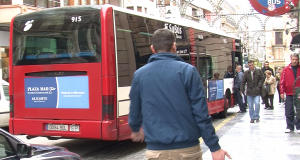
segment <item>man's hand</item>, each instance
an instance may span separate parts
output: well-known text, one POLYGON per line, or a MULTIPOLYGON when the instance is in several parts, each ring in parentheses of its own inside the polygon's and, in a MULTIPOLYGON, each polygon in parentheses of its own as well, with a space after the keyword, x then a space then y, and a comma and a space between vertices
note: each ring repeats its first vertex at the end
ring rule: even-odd
POLYGON ((143 130, 143 128, 141 128, 139 132, 134 132, 131 134, 131 138, 133 142, 141 142, 142 143, 144 141, 145 137, 143 130))
POLYGON ((230 155, 227 153, 228 152, 222 149, 220 149, 216 151, 211 153, 212 155, 212 159, 215 160, 225 160, 225 155, 230 159, 232 159, 230 155))
POLYGON ((284 94, 282 94, 280 95, 281 99, 284 99, 284 94))

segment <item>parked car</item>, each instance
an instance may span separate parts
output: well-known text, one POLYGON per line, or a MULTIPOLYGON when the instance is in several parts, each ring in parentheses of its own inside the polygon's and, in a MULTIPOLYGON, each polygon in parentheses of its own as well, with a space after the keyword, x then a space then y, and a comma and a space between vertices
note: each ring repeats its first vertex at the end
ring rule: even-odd
POLYGON ((10 112, 9 105, 9 83, 3 80, 1 81, 0 94, 0 127, 5 127, 9 125, 9 116, 10 112))
POLYGON ((26 144, 22 141, 21 140, 2 129, 0 129, 0 159, 3 160, 56 160, 81 160, 80 156, 74 153, 70 152, 65 148, 61 147, 53 146, 40 145, 26 144))

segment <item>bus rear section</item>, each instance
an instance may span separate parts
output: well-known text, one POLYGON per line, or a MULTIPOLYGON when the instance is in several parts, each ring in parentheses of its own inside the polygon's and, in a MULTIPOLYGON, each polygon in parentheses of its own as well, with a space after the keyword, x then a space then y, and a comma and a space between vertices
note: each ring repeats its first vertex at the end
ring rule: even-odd
POLYGON ((10 91, 11 104, 10 133, 18 135, 23 134, 30 136, 85 138, 112 140, 117 140, 116 107, 116 86, 115 69, 114 64, 103 63, 107 61, 113 62, 114 42, 110 40, 113 36, 113 27, 111 11, 106 8, 106 13, 102 16, 100 7, 96 8, 92 6, 71 7, 50 9, 17 16, 12 20, 11 45, 11 69, 10 84, 12 84, 10 91), (101 21, 111 21, 108 23, 101 23, 101 21), (113 49, 106 49, 109 47, 113 49))

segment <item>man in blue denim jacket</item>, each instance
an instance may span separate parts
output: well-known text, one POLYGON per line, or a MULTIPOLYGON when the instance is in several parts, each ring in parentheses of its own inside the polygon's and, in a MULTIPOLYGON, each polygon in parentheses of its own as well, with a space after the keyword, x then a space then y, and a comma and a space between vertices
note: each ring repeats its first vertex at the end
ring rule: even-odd
POLYGON ((246 112, 246 105, 243 98, 244 98, 244 95, 240 92, 240 88, 243 77, 244 74, 243 74, 241 65, 237 65, 236 68, 236 72, 237 74, 234 81, 234 86, 236 99, 238 103, 240 109, 241 110, 237 112, 239 113, 243 113, 246 112))
POLYGON ((212 123, 211 117, 208 114, 207 100, 199 73, 196 68, 191 65, 184 62, 180 57, 176 55, 176 48, 175 35, 170 31, 166 29, 159 29, 153 33, 151 49, 154 54, 149 59, 147 64, 135 72, 131 87, 130 95, 131 104, 130 102, 129 124, 132 130, 132 140, 136 142, 145 140, 147 147, 146 155, 147 159, 155 160, 162 159, 183 159, 187 158, 194 159, 200 159, 202 155, 198 138, 203 137, 204 141, 211 151, 214 160, 224 160, 226 154, 230 159, 229 154, 221 148, 218 142, 219 140, 212 123), (144 128, 141 130, 141 125, 144 128))

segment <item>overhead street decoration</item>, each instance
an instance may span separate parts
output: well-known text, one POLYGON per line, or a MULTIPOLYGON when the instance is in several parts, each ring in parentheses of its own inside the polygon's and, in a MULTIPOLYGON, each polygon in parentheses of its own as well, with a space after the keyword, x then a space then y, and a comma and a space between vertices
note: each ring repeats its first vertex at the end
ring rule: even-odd
POLYGON ((274 16, 281 15, 287 13, 293 9, 298 4, 299 0, 249 0, 249 1, 254 9, 258 12, 264 15, 269 16, 274 16))

